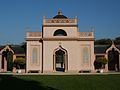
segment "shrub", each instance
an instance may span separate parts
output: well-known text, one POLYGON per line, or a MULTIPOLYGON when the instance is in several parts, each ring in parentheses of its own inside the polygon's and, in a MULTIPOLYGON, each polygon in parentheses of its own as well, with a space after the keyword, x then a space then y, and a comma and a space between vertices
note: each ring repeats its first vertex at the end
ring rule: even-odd
POLYGON ((94 65, 95 69, 103 69, 105 65, 106 63, 107 65, 108 60, 104 57, 100 57, 98 58, 94 61, 94 65))
POLYGON ((14 61, 14 67, 16 67, 18 69, 24 69, 26 64, 25 58, 16 58, 14 61))

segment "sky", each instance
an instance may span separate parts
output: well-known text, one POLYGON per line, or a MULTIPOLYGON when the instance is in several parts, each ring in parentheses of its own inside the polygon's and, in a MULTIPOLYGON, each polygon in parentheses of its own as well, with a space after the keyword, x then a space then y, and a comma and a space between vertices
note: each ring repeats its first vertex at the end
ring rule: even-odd
POLYGON ((115 38, 120 36, 120 0, 0 0, 0 45, 3 44, 17 44, 21 43, 25 41, 26 33, 28 31, 41 31, 42 29, 42 24, 43 16, 46 16, 47 18, 51 18, 55 16, 57 14, 58 10, 61 10, 63 14, 64 15, 70 18, 73 18, 77 16, 78 20, 78 23, 79 31, 83 32, 90 31, 93 26, 95 30, 94 31, 95 39, 108 38, 114 39, 115 38))

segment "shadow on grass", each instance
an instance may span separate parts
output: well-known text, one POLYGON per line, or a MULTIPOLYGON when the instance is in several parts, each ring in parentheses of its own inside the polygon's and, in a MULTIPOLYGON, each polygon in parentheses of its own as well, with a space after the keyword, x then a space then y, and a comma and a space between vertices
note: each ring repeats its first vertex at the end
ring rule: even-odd
POLYGON ((56 89, 51 87, 45 86, 40 82, 35 81, 25 80, 14 77, 11 75, 0 75, 0 90, 58 90, 56 89))

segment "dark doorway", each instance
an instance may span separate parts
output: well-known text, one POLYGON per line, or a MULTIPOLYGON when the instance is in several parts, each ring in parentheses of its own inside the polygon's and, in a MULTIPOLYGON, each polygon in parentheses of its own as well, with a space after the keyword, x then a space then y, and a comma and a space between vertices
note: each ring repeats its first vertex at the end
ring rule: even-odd
POLYGON ((112 50, 108 52, 108 70, 111 71, 119 71, 119 55, 118 51, 115 51, 114 48, 112 50))
POLYGON ((2 69, 5 69, 6 68, 8 72, 9 71, 12 71, 13 63, 13 53, 7 49, 5 50, 7 51, 3 51, 2 56, 2 69), (5 65, 6 61, 8 63, 6 65, 8 66, 5 66, 5 65))
POLYGON ((2 65, 1 66, 3 70, 4 68, 4 56, 2 54, 2 65))
POLYGON ((6 55, 6 51, 3 51, 2 54, 2 66, 1 64, 2 68, 3 70, 5 68, 4 64, 5 66, 6 55))
POLYGON ((12 71, 13 65, 13 54, 10 50, 7 54, 7 71, 12 71))
POLYGON ((56 51, 55 56, 55 60, 56 64, 55 62, 56 70, 57 71, 63 71, 64 73, 65 69, 65 52, 61 50, 57 50, 59 51, 56 51))

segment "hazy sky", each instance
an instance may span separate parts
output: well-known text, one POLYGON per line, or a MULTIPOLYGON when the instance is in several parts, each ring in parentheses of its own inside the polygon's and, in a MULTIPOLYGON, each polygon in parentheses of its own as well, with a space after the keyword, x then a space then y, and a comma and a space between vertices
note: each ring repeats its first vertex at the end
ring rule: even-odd
POLYGON ((69 17, 71 18, 77 16, 78 18, 79 23, 78 23, 80 32, 81 31, 90 31, 92 26, 93 27, 95 28, 95 37, 96 39, 105 38, 114 38, 120 36, 120 0, 0 0, 0 44, 4 44, 9 43, 17 44, 22 42, 25 41, 26 31, 37 31, 41 31, 42 24, 42 20, 43 16, 45 16, 49 18, 51 18, 56 15, 58 10, 61 9, 64 15, 69 17), (25 29, 29 27, 29 30, 27 29, 25 29))

